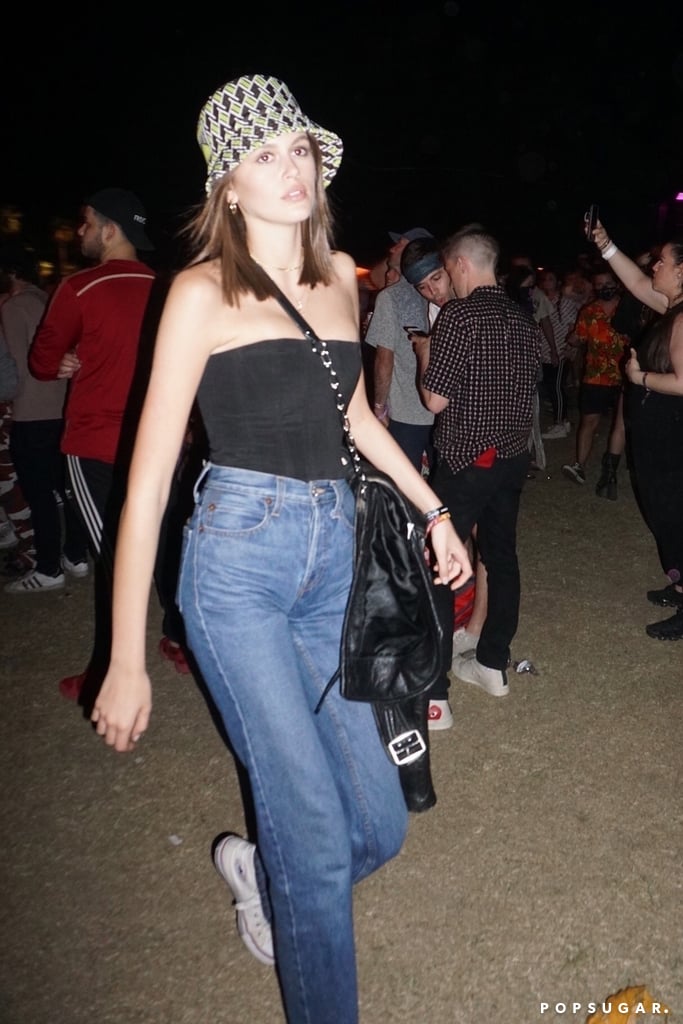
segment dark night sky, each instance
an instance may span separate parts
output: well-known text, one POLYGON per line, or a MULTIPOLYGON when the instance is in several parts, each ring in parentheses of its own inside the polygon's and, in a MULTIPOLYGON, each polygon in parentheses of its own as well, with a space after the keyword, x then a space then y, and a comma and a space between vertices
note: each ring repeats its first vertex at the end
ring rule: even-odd
POLYGON ((27 225, 43 226, 54 213, 76 218, 81 199, 96 188, 119 184, 137 191, 148 209, 150 231, 163 255, 175 259, 175 236, 186 211, 203 197, 203 161, 194 137, 197 114, 207 96, 227 79, 256 70, 284 78, 308 114, 343 137, 346 157, 331 192, 337 214, 337 243, 363 262, 383 252, 389 231, 421 224, 442 236, 469 220, 482 220, 509 249, 530 248, 538 261, 550 262, 582 249, 581 218, 590 201, 600 202, 604 223, 626 249, 657 240, 659 206, 683 186, 683 21, 674 3, 642 4, 636 17, 624 2, 490 3, 472 1, 395 3, 347 2, 307 11, 305 5, 259 3, 148 12, 94 15, 88 23, 64 12, 44 15, 22 35, 9 24, 2 27, 5 108, 0 200, 23 209, 27 225))

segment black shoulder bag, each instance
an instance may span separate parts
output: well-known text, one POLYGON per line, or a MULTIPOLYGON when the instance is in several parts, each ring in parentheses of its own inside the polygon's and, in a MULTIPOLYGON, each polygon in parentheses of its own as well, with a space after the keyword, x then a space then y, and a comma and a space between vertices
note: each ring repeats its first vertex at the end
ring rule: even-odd
POLYGON ((354 575, 347 603, 341 641, 339 668, 327 686, 316 711, 338 678, 344 698, 371 703, 378 729, 390 760, 397 765, 406 804, 411 812, 425 811, 437 803, 430 770, 428 723, 429 690, 440 673, 441 628, 434 600, 434 584, 427 562, 424 517, 397 488, 392 479, 361 459, 352 436, 345 404, 327 346, 281 291, 277 300, 298 325, 329 372, 352 464, 349 482, 356 498, 355 519, 354 575))

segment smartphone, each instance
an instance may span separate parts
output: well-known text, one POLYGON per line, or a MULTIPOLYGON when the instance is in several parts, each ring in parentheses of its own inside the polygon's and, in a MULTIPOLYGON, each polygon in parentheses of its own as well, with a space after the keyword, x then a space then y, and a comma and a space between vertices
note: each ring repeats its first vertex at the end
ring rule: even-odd
POLYGON ((584 215, 584 220, 586 237, 591 241, 593 241, 593 232, 596 228, 599 217, 599 208, 597 204, 591 204, 590 208, 584 215))
POLYGON ((429 337, 429 334, 423 330, 415 326, 403 325, 403 329, 409 334, 415 335, 416 337, 423 338, 429 337))

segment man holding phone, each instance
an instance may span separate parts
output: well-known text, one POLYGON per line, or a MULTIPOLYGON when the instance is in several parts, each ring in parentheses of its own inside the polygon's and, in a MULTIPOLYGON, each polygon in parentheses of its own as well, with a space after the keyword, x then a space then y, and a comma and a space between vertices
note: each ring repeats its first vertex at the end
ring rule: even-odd
POLYGON ((408 329, 430 331, 430 290, 426 294, 405 277, 404 258, 406 267, 411 266, 411 253, 423 254, 423 245, 431 255, 426 277, 439 269, 448 281, 440 257, 436 240, 423 229, 418 228, 405 233, 406 243, 401 253, 401 277, 397 282, 385 288, 377 296, 373 315, 364 340, 375 349, 373 371, 373 398, 375 415, 387 428, 418 471, 422 470, 424 453, 429 463, 432 451, 431 438, 434 417, 420 400, 416 377, 416 361, 408 329))

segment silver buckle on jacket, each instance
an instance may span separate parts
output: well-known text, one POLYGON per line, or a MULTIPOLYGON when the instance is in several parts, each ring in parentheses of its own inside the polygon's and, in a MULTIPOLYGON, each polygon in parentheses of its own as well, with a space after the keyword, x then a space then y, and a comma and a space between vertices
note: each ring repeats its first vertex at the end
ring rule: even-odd
POLYGON ((389 755, 398 767, 410 764, 419 759, 427 749, 426 743, 418 729, 412 729, 393 738, 388 744, 389 755))

